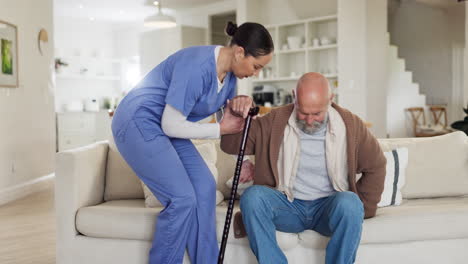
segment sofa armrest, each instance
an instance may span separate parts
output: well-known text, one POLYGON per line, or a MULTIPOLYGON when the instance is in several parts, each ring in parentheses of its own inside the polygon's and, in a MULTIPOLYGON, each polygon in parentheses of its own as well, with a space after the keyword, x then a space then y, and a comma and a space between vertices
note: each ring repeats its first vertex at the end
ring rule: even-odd
MULTIPOLYGON (((56 172, 55 195, 55 200, 57 227, 57 260, 63 260, 68 250, 72 249, 72 241, 78 233, 76 229, 75 220, 76 213, 80 208, 99 204, 103 202, 105 182, 105 175, 108 151, 108 141, 99 142, 83 147, 67 151, 61 152, 56 155, 56 172)), ((67 261, 60 261, 56 263, 63 263, 67 261)))

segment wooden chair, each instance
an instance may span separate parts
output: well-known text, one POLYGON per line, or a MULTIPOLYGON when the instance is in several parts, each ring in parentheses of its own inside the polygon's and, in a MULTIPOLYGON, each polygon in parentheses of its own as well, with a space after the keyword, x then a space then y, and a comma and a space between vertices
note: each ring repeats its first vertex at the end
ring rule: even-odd
POLYGON ((434 125, 438 125, 444 127, 442 128, 446 128, 448 126, 447 115, 446 107, 444 106, 430 106, 429 109, 431 112, 433 117, 434 123, 434 125), (443 120, 440 119, 444 118, 443 119, 443 120))
MULTIPOLYGON (((415 137, 428 137, 437 136, 449 133, 450 131, 446 130, 443 126, 437 126, 430 124, 426 125, 425 111, 423 107, 412 107, 405 109, 410 113, 412 120, 413 128, 413 132, 415 137)), ((430 111, 434 114, 435 124, 439 124, 441 119, 442 115, 437 112, 430 111)), ((446 118, 446 113, 445 116, 445 127, 447 123, 446 118)))

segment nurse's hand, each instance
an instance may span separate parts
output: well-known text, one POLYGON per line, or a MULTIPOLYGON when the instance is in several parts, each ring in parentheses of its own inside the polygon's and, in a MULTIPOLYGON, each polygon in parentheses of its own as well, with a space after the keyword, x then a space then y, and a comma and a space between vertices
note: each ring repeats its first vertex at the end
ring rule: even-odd
POLYGON ((220 131, 221 135, 231 134, 235 134, 240 132, 243 130, 244 126, 245 123, 243 118, 239 116, 234 116, 232 110, 228 107, 226 107, 223 118, 220 123, 220 131))
POLYGON ((233 98, 228 104, 229 108, 233 111, 234 115, 243 116, 241 117, 246 118, 248 115, 250 108, 254 106, 253 99, 250 97, 245 95, 241 95, 233 98))

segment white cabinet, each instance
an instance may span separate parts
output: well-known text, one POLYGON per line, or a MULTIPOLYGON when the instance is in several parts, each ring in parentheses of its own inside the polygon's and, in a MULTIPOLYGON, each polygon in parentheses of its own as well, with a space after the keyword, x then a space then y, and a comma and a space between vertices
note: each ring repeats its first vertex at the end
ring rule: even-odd
POLYGON ((105 111, 100 112, 83 112, 57 113, 57 150, 62 151, 83 146, 102 140, 108 139, 111 134, 111 119, 105 111))

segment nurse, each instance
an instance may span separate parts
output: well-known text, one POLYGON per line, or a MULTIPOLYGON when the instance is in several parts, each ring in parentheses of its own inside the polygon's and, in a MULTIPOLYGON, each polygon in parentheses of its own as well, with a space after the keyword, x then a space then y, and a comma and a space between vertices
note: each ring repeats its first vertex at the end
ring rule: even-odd
POLYGON ((142 81, 121 101, 113 117, 112 130, 117 147, 123 157, 136 174, 149 188, 165 208, 160 213, 156 221, 153 243, 149 255, 150 264, 165 264, 182 263, 185 249, 187 250, 192 264, 211 264, 216 263, 218 255, 215 212, 216 183, 210 171, 190 139, 218 138, 222 135, 240 132, 253 101, 249 96, 236 96, 236 78, 243 78, 257 75, 262 68, 271 61, 274 47, 270 34, 262 25, 255 23, 245 23, 238 27, 230 21, 226 27, 226 33, 232 38, 228 46, 199 46, 183 49, 170 56, 146 75, 142 81), (219 123, 200 124, 195 122, 210 116, 224 106, 225 116, 219 123))

